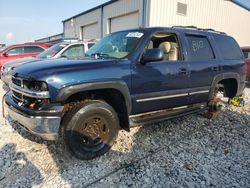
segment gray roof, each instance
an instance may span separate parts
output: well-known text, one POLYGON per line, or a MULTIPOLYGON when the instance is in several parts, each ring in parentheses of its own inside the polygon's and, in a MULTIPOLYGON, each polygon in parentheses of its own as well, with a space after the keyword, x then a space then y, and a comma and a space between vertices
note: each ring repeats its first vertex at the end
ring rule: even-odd
POLYGON ((117 0, 111 0, 107 2, 97 6, 93 8, 87 10, 71 17, 62 21, 63 23, 72 19, 73 18, 75 18, 90 12, 100 8, 102 8, 107 5, 112 4, 114 2, 119 1, 117 0))

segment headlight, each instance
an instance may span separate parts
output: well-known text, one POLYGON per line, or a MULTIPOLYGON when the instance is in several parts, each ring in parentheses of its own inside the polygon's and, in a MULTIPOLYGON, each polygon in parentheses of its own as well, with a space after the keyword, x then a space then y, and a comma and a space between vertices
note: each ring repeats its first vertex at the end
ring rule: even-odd
POLYGON ((44 82, 35 82, 35 89, 39 91, 48 91, 48 87, 46 83, 44 82))
POLYGON ((25 81, 27 80, 23 81, 24 88, 34 91, 48 91, 48 87, 46 82, 40 81, 25 81))
POLYGON ((12 70, 12 67, 8 67, 2 66, 1 68, 1 72, 7 73, 8 72, 12 70))
POLYGON ((12 69, 12 67, 7 67, 5 68, 4 69, 5 72, 10 72, 12 69))

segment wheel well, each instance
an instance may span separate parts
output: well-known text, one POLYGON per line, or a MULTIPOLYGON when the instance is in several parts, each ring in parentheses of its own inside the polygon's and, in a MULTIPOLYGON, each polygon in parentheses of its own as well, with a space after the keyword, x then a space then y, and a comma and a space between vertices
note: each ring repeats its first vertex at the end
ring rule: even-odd
POLYGON ((100 89, 96 90, 93 90, 81 92, 76 93, 67 98, 67 99, 64 103, 64 104, 68 104, 76 102, 79 102, 87 100, 102 100, 106 102, 113 107, 116 112, 117 112, 119 119, 120 127, 125 130, 128 131, 129 131, 129 122, 127 109, 125 99, 123 95, 119 90, 115 89, 100 89))
POLYGON ((219 89, 222 90, 223 90, 225 98, 226 97, 232 98, 236 96, 238 88, 238 84, 236 79, 230 78, 231 79, 226 79, 222 80, 217 84, 219 85, 221 85, 224 86, 219 89))

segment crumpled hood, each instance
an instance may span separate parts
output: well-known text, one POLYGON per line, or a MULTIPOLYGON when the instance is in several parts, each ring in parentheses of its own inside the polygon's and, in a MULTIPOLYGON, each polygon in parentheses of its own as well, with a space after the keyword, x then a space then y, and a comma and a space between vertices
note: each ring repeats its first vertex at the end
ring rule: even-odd
POLYGON ((64 58, 60 59, 52 59, 48 60, 37 61, 30 63, 26 63, 21 66, 16 67, 12 72, 12 75, 29 79, 42 79, 52 75, 57 75, 69 72, 74 72, 81 71, 85 70, 98 68, 101 67, 109 65, 107 64, 112 64, 117 62, 119 60, 113 59, 95 59, 73 60, 68 60, 64 58))

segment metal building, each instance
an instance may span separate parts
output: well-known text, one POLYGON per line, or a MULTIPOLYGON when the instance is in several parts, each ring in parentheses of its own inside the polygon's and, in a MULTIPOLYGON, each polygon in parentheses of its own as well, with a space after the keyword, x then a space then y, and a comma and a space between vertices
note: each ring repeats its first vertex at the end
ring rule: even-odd
POLYGON ((35 42, 39 43, 54 42, 60 41, 64 36, 64 35, 65 34, 61 33, 59 34, 58 34, 42 38, 35 40, 35 42))
POLYGON ((109 33, 120 30, 132 28, 156 26, 167 26, 169 27, 177 25, 191 25, 203 28, 212 28, 226 33, 233 36, 241 46, 250 45, 250 39, 249 35, 250 27, 250 11, 246 8, 242 7, 230 0, 113 0, 69 18, 63 21, 64 33, 65 37, 78 37, 82 39, 89 39, 100 38, 109 33))

